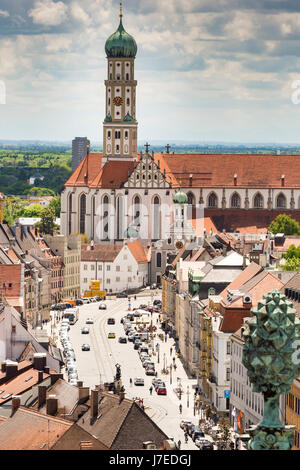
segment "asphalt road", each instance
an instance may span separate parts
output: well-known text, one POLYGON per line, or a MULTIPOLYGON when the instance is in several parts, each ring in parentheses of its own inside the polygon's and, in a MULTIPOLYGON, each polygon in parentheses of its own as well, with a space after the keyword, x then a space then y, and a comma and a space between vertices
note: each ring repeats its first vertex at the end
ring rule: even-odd
MULTIPOLYGON (((173 364, 173 357, 175 353, 174 342, 173 338, 168 338, 166 342, 154 337, 154 344, 159 343, 159 364, 157 352, 152 358, 159 378, 165 381, 167 390, 167 396, 158 396, 154 390, 151 396, 149 390, 153 377, 147 376, 138 355, 138 351, 134 350, 132 341, 123 344, 118 342, 119 336, 126 336, 120 319, 128 313, 128 299, 117 299, 115 300, 106 300, 107 310, 99 310, 99 302, 80 306, 79 318, 75 325, 70 326, 69 336, 75 353, 79 379, 84 385, 92 388, 101 383, 113 381, 116 371, 115 365, 119 364, 121 368, 121 378, 127 398, 138 398, 143 399, 145 411, 154 421, 169 437, 173 437, 176 442, 181 441, 181 449, 198 449, 190 438, 186 445, 183 432, 179 426, 181 419, 187 419, 198 425, 199 416, 193 416, 193 395, 194 391, 192 387, 197 381, 188 378, 179 359, 175 359, 177 367, 176 373, 172 372, 172 376, 162 374, 163 365, 173 364), (177 378, 180 378, 184 391, 181 402, 173 390, 177 384, 177 378), (134 380, 137 376, 144 378, 145 386, 130 385, 130 378, 134 380), (81 347, 84 342, 90 345, 90 351, 82 351, 81 347), (111 317, 115 318, 115 325, 108 325, 106 320, 111 317), (89 334, 82 334, 81 329, 85 326, 89 327, 89 334), (107 337, 109 332, 114 332, 116 336, 114 340, 107 337), (93 318, 94 323, 86 325, 86 321, 88 317, 93 318), (182 415, 178 412, 180 402, 183 408, 182 415), (172 356, 169 352, 172 347, 172 356)), ((149 297, 139 297, 131 303, 131 308, 151 302, 153 298, 149 297)), ((153 325, 160 327, 157 322, 158 314, 154 313, 152 319, 153 325)), ((156 333, 163 331, 159 329, 156 333)))

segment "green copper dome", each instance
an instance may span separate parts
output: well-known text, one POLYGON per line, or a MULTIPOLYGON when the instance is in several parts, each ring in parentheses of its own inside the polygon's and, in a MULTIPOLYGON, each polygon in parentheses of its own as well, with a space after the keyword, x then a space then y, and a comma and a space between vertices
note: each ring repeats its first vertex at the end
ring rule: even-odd
POLYGON ((181 204, 186 204, 188 202, 188 198, 186 194, 182 191, 181 187, 178 192, 174 195, 173 200, 174 203, 181 204))
POLYGON ((105 46, 105 50, 107 57, 112 58, 135 58, 137 51, 137 46, 136 42, 133 37, 128 34, 125 30, 122 23, 122 18, 121 16, 119 26, 116 32, 111 35, 107 40, 105 46))

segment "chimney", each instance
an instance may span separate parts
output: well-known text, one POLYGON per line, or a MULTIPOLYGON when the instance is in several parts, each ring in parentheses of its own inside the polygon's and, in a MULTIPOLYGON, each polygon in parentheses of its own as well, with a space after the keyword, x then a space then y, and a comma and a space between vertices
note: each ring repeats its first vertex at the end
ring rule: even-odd
POLYGON ((120 405, 123 400, 124 400, 125 396, 125 391, 120 391, 119 394, 119 403, 120 405))
POLYGON ((58 410, 58 400, 56 397, 56 395, 49 395, 47 400, 46 401, 46 414, 53 416, 56 415, 56 414, 58 410))
POLYGON ((34 356, 33 365, 34 369, 36 369, 42 371, 43 371, 46 366, 46 353, 35 353, 34 356))
POLYGON ((12 378, 16 376, 18 371, 18 363, 16 362, 7 362, 6 365, 6 379, 8 379, 12 378))
POLYGON ((55 384, 58 379, 63 379, 63 374, 55 373, 50 375, 51 379, 51 385, 55 384))
POLYGON ((78 388, 83 387, 83 382, 81 381, 77 381, 77 384, 78 388))
POLYGON ((44 385, 39 385, 38 388, 38 408, 39 408, 44 405, 44 404, 46 401, 46 395, 47 387, 44 385))
POLYGON ((78 387, 78 401, 82 402, 86 401, 89 397, 89 387, 85 387, 81 386, 82 387, 78 387))
POLYGON ((2 362, 1 365, 1 371, 2 373, 6 372, 6 362, 2 362))
POLYGON ((21 402, 21 397, 19 396, 13 396, 12 399, 11 414, 11 418, 20 406, 21 402))
POLYGON ((91 420, 97 419, 96 418, 98 414, 98 394, 99 394, 98 390, 94 389, 95 390, 91 390, 90 407, 90 416, 91 420))
POLYGON ((44 371, 46 374, 50 374, 50 367, 46 367, 45 366, 44 371))
POLYGON ((43 371, 38 371, 38 383, 39 383, 43 381, 43 371))

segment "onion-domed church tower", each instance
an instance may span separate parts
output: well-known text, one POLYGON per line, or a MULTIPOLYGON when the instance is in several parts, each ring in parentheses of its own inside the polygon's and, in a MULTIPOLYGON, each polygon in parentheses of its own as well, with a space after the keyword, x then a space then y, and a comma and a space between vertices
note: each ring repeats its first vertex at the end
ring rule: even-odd
POLYGON ((120 22, 117 31, 108 38, 105 45, 105 50, 107 57, 107 71, 108 75, 105 81, 106 91, 106 115, 103 125, 103 165, 108 160, 133 160, 137 155, 137 128, 138 124, 136 120, 136 90, 137 82, 134 78, 134 62, 137 51, 137 44, 133 37, 128 34, 123 27, 122 18, 122 4, 120 4, 120 22))

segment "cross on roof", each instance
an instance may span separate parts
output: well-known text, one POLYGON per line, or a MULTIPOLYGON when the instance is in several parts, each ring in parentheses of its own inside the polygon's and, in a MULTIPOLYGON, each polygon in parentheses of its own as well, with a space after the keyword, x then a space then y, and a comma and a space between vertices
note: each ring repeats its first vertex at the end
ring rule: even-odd
POLYGON ((168 145, 167 143, 166 148, 167 153, 169 153, 170 147, 169 143, 168 145))
POLYGON ((149 151, 150 144, 146 143, 144 146, 146 147, 146 153, 150 152, 149 151))

